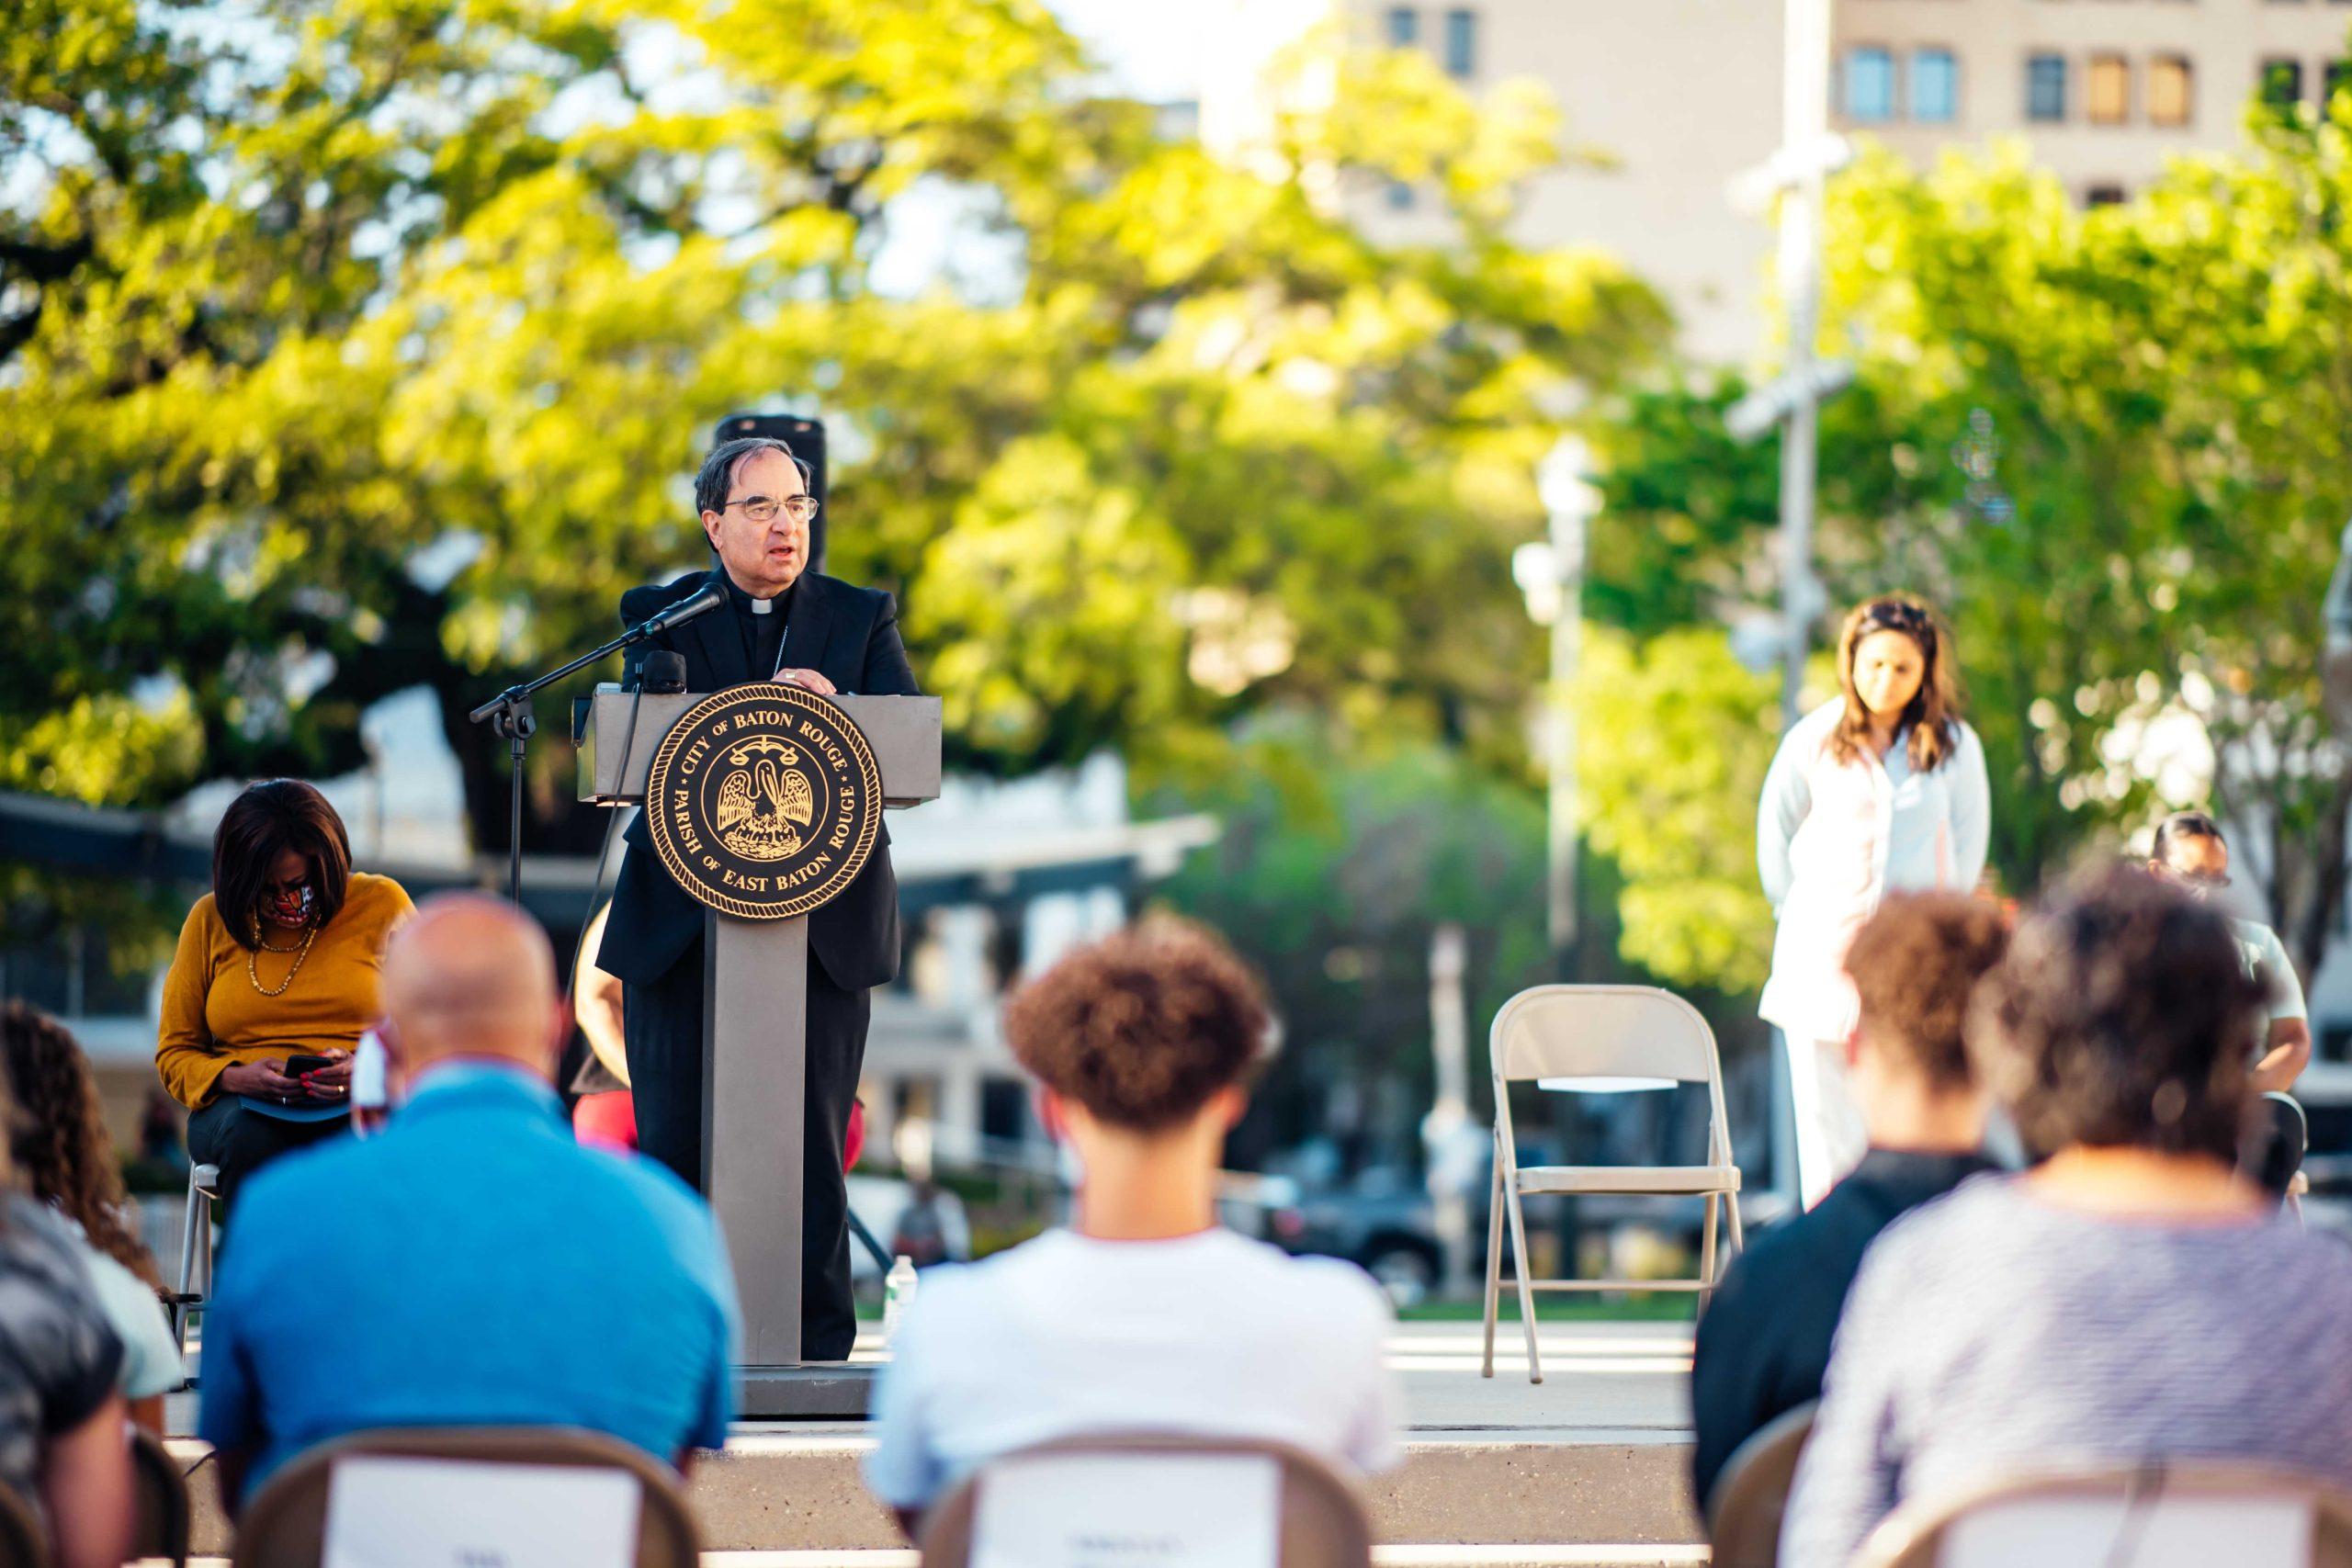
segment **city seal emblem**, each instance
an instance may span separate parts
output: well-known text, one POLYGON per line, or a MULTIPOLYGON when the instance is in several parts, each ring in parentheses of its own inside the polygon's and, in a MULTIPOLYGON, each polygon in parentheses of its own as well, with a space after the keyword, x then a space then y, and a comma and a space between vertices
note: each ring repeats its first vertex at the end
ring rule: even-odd
POLYGON ((694 705, 668 732, 651 762, 646 798, 650 838, 662 863, 689 896, 715 909, 743 919, 782 919, 809 913, 840 894, 865 866, 877 838, 883 804, 879 771, 865 736, 832 704, 797 688, 765 682, 716 693, 694 705))

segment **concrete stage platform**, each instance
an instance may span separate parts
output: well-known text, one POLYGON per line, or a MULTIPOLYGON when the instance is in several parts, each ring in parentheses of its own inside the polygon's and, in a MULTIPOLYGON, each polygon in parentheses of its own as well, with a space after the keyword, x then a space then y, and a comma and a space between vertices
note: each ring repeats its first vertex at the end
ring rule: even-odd
MULTIPOLYGON (((1495 1380, 1478 1377, 1480 1326, 1476 1323, 1401 1325, 1387 1348, 1405 1393, 1407 1462, 1367 1486, 1384 1568, 1627 1568, 1705 1562, 1699 1522, 1688 1496, 1690 1327, 1685 1324, 1547 1324, 1541 1334, 1546 1382, 1530 1385, 1516 1324, 1502 1325, 1495 1380)), ((865 1495, 856 1467, 870 1440, 861 1424, 748 1423, 738 1426, 725 1451, 698 1464, 691 1485, 712 1568, 887 1568, 911 1562, 888 1516, 865 1495)), ((205 1463, 195 1472, 198 1552, 222 1552, 228 1540, 205 1463)), ((174 1432, 193 1428, 193 1398, 176 1395, 169 1404, 174 1432)), ((206 1451, 191 1441, 175 1448, 193 1466, 206 1451)), ((861 1342, 860 1360, 885 1354, 861 1342)))

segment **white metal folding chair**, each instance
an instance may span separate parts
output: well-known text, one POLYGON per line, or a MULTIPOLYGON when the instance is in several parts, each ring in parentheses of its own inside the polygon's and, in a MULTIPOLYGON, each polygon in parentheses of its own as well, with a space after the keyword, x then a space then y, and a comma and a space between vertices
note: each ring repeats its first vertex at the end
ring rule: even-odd
POLYGON ((1699 1292, 1702 1303, 1720 1279, 1717 1251, 1718 1202, 1727 1213, 1732 1248, 1745 1245, 1737 1199, 1742 1179, 1732 1156, 1717 1050, 1712 1032, 1693 1007, 1667 990, 1643 987, 1546 985, 1525 989, 1504 1005, 1491 1025, 1489 1046, 1496 1112, 1484 1311, 1484 1376, 1493 1376, 1503 1227, 1507 1217, 1532 1383, 1542 1382, 1533 1301, 1536 1291, 1680 1290, 1699 1292), (1520 1166, 1508 1096, 1510 1083, 1530 1080, 1589 1092, 1703 1082, 1708 1088, 1710 1114, 1706 1165, 1676 1167, 1520 1166), (1521 1198, 1530 1193, 1697 1196, 1704 1204, 1700 1274, 1689 1280, 1534 1280, 1531 1274, 1521 1198))

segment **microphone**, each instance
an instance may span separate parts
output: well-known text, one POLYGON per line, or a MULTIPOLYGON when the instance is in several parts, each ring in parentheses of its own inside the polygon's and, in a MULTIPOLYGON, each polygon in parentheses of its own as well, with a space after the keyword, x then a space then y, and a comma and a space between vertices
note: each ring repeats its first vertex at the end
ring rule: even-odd
POLYGON ((721 607, 727 601, 726 591, 716 582, 708 582, 690 597, 668 607, 633 628, 632 638, 639 638, 658 635, 721 607))

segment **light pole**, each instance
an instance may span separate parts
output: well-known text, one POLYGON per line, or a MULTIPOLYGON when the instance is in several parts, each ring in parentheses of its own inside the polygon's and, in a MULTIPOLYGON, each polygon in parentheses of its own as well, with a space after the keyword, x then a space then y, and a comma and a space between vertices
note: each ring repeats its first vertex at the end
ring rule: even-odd
POLYGON ((1777 424, 1782 426, 1780 542, 1781 593, 1782 729, 1798 718, 1804 671, 1821 595, 1811 569, 1819 403, 1852 379, 1854 367, 1842 361, 1817 361, 1814 354, 1820 325, 1822 213, 1826 175, 1851 160, 1851 148, 1828 128, 1831 0, 1785 0, 1783 145, 1762 165, 1732 182, 1734 204, 1753 208, 1781 194, 1778 276, 1785 308, 1788 342, 1782 376, 1726 411, 1725 426, 1742 443, 1757 440, 1777 424))
POLYGON ((1551 629, 1550 679, 1544 732, 1547 781, 1547 929, 1555 964, 1564 965, 1577 938, 1577 717, 1574 690, 1579 663, 1581 631, 1581 588, 1588 525, 1600 510, 1600 493, 1590 482, 1589 451, 1581 439, 1567 435, 1555 444, 1537 469, 1538 492, 1548 515, 1547 540, 1523 545, 1513 555, 1513 575, 1525 594, 1531 619, 1551 629))

